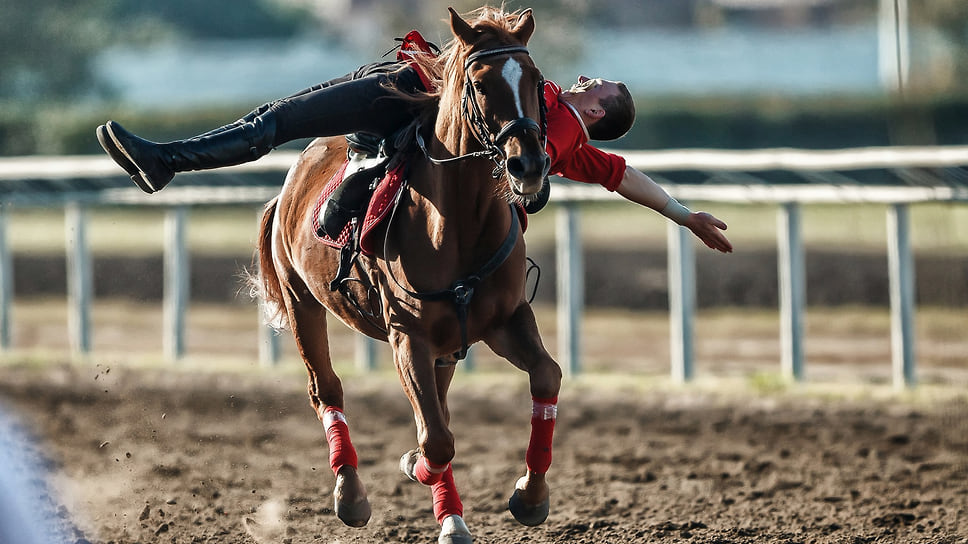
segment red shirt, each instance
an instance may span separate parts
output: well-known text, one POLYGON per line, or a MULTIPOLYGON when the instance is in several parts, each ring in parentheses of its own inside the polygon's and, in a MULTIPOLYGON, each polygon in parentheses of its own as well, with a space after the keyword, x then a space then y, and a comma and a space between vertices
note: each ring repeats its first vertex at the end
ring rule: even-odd
POLYGON ((584 124, 572 107, 560 100, 561 87, 554 82, 546 81, 544 88, 544 97, 548 108, 547 115, 548 137, 546 150, 551 159, 550 173, 559 175, 575 181, 600 184, 610 191, 615 191, 623 179, 627 163, 623 157, 602 151, 588 144, 589 138, 584 124))

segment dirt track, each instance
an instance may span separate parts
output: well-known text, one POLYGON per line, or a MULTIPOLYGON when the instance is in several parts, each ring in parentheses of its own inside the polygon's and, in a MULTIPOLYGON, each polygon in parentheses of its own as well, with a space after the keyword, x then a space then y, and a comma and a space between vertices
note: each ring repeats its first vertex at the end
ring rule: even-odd
MULTIPOLYGON (((479 543, 553 542, 586 543, 669 542, 717 543, 902 542, 949 543, 968 542, 968 404, 963 399, 930 405, 902 402, 829 400, 812 397, 722 397, 693 391, 665 392, 572 385, 563 392, 551 475, 553 510, 547 523, 533 530, 516 524, 506 510, 506 498, 523 467, 530 405, 524 381, 509 374, 510 386, 491 378, 458 376, 451 398, 458 452, 455 467, 469 525, 479 543)), ((428 491, 397 473, 397 457, 414 443, 411 412, 398 386, 385 376, 344 379, 351 430, 375 511, 364 529, 345 528, 331 512, 331 483, 324 437, 303 393, 303 377, 290 373, 232 375, 85 366, 38 369, 0 366, 0 403, 16 410, 45 445, 53 490, 64 508, 51 516, 69 534, 68 542, 115 543, 154 542, 295 543, 434 542, 437 534, 428 491)))

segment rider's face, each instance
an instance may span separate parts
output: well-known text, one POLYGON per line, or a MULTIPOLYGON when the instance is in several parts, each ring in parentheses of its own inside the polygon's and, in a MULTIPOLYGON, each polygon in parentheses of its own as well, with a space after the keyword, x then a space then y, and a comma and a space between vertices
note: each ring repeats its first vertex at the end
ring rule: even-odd
POLYGON ((600 78, 590 78, 583 76, 579 76, 577 82, 572 85, 570 89, 562 93, 563 97, 571 104, 577 107, 581 110, 582 107, 599 107, 603 99, 620 94, 618 83, 600 78))
POLYGON ((591 79, 583 75, 579 75, 578 80, 567 92, 573 93, 586 92, 591 88, 601 84, 603 80, 599 78, 591 79))

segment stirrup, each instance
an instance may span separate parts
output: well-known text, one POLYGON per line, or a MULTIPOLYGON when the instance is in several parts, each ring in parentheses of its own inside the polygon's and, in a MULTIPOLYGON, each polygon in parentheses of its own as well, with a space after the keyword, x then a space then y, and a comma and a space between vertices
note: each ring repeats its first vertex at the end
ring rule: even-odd
POLYGON ((359 223, 355 217, 350 220, 351 227, 350 238, 344 246, 340 248, 338 267, 335 277, 331 281, 329 286, 330 291, 337 291, 342 287, 343 281, 349 277, 354 262, 359 254, 359 223))

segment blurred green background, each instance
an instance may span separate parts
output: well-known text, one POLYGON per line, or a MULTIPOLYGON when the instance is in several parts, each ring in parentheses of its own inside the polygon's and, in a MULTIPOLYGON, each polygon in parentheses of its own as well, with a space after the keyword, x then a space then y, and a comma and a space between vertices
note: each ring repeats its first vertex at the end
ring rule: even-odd
MULTIPOLYGON (((890 91, 890 45, 879 41, 878 16, 884 6, 877 0, 518 0, 506 2, 507 10, 534 7, 538 28, 531 44, 532 54, 548 78, 567 85, 580 73, 625 80, 636 94, 639 114, 635 129, 614 147, 641 149, 692 147, 751 148, 784 146, 823 148, 899 144, 960 144, 968 141, 968 1, 961 0, 918 0, 908 5, 910 71, 904 96, 890 91)), ((260 104, 346 72, 385 53, 410 28, 420 28, 428 38, 441 43, 449 37, 444 18, 448 4, 466 12, 480 5, 480 1, 394 0, 167 0, 159 3, 136 0, 6 0, 0 10, 0 155, 99 153, 92 128, 110 117, 154 139, 178 139, 235 119, 260 104)))

